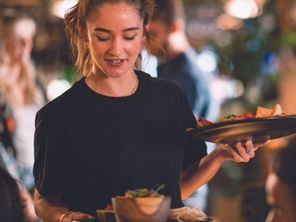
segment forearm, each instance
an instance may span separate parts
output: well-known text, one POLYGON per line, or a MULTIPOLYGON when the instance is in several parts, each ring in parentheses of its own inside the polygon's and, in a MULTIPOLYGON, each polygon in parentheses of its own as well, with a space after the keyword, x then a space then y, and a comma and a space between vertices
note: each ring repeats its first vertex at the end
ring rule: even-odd
POLYGON ((41 218, 44 222, 58 222, 61 215, 68 211, 68 209, 57 201, 50 201, 45 198, 35 189, 34 194, 34 201, 35 209, 37 216, 41 218))
POLYGON ((180 180, 181 197, 184 199, 191 195, 194 192, 201 186, 209 181, 216 174, 225 158, 224 158, 220 154, 218 150, 214 150, 213 152, 203 158, 198 165, 193 166, 183 171, 180 180))
POLYGON ((197 189, 202 185, 206 183, 216 174, 224 160, 231 160, 238 163, 243 162, 247 162, 255 156, 255 152, 258 147, 265 145, 268 141, 258 144, 253 145, 252 141, 247 141, 243 145, 241 142, 237 142, 237 143, 233 145, 225 144, 221 144, 211 153, 205 157, 200 161, 199 165, 193 166, 188 169, 184 170, 180 178, 180 183, 181 195, 182 199, 186 198, 192 194, 197 189))

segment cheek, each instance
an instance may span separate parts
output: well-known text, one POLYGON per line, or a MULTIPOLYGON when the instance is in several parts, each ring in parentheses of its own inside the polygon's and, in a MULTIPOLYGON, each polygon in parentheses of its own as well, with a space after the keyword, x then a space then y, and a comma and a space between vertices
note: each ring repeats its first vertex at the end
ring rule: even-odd
POLYGON ((102 57, 105 52, 108 49, 104 49, 107 47, 104 47, 104 45, 97 44, 96 42, 92 41, 90 42, 89 43, 89 49, 91 54, 93 58, 97 58, 102 57))
POLYGON ((138 56, 138 52, 139 54, 142 48, 142 41, 136 41, 132 43, 127 44, 125 49, 127 50, 130 55, 138 56))

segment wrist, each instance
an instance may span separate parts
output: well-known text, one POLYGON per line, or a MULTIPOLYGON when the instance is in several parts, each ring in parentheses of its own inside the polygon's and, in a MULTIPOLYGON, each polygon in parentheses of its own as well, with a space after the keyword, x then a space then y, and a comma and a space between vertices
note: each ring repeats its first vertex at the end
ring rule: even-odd
POLYGON ((227 158, 227 154, 225 153, 224 144, 220 144, 222 145, 218 145, 218 146, 212 153, 214 161, 220 164, 222 164, 227 158))

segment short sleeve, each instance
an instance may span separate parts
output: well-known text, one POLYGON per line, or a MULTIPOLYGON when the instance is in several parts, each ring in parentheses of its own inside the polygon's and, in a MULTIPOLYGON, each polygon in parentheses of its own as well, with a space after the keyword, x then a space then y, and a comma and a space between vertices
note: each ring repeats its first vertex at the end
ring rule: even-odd
POLYGON ((185 147, 183 163, 183 169, 185 169, 190 166, 194 164, 199 164, 200 161, 203 157, 207 155, 207 149, 205 141, 194 136, 186 131, 187 128, 195 128, 197 124, 196 125, 196 120, 194 115, 186 98, 185 94, 181 93, 181 99, 182 115, 184 119, 185 125, 184 129, 185 147))
MULTIPOLYGON (((42 196, 46 197, 50 197, 59 193, 63 190, 63 180, 65 172, 64 166, 65 156, 65 148, 64 144, 63 144, 65 140, 63 130, 62 122, 55 118, 50 118, 50 116, 48 113, 39 111, 36 115, 35 124, 34 146, 35 156, 35 160, 34 165, 33 172, 35 179, 35 188, 40 192, 42 196)), ((53 116, 57 115, 50 115, 53 116)))
POLYGON ((194 164, 196 164, 198 165, 200 161, 203 157, 207 155, 207 150, 206 145, 204 141, 195 137, 188 135, 187 137, 188 145, 185 150, 183 164, 183 169, 185 169, 194 164))

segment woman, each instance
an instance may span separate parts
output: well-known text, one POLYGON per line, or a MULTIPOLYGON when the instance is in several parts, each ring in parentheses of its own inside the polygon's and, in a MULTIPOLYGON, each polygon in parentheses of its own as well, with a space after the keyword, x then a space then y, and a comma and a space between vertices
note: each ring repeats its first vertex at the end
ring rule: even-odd
POLYGON ((31 59, 31 54, 36 27, 34 20, 26 15, 13 15, 15 16, 4 17, 2 24, 0 38, 0 83, 1 107, 4 111, 4 118, 10 121, 9 130, 12 136, 12 145, 16 152, 16 158, 21 167, 20 178, 23 184, 31 191, 34 187, 34 180, 32 172, 34 160, 34 148, 33 144, 34 126, 34 120, 36 113, 45 103, 46 99, 43 93, 43 88, 38 84, 36 71, 31 59))
POLYGON ((47 105, 36 114, 35 146, 36 156, 34 170, 36 185, 34 198, 37 214, 45 221, 69 221, 94 219, 96 209, 103 208, 110 203, 111 196, 122 195, 127 189, 142 188, 154 188, 161 184, 165 185, 164 194, 172 197, 172 208, 182 207, 181 198, 185 198, 214 175, 224 160, 229 159, 239 162, 246 162, 254 156, 255 148, 250 140, 244 148, 239 142, 235 147, 222 145, 207 157, 205 143, 187 133, 185 129, 195 127, 196 122, 184 94, 176 85, 165 80, 156 79, 140 71, 135 70, 141 48, 148 39, 146 28, 154 7, 153 0, 101 0, 87 1, 81 0, 65 15, 66 30, 77 54, 76 66, 84 76, 62 95, 47 105))
POLYGON ((270 206, 270 210, 267 219, 266 217, 266 222, 292 222, 296 221, 296 211, 295 213, 296 205, 296 180, 295 176, 296 162, 295 163, 296 155, 296 140, 295 138, 290 141, 286 147, 281 149, 277 155, 274 162, 272 171, 269 175, 266 183, 267 201, 270 206))

